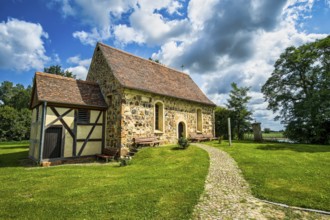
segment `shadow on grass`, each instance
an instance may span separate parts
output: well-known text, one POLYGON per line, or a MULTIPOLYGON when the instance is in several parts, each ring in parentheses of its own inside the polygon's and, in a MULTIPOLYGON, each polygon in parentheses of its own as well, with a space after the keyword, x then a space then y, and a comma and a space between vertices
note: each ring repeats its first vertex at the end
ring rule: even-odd
POLYGON ((171 150, 185 150, 185 149, 178 146, 174 146, 176 147, 171 148, 171 150))
POLYGON ((0 154, 0 168, 3 167, 22 167, 31 166, 33 165, 33 161, 29 159, 26 151, 22 152, 16 152, 4 154, 0 154))
POLYGON ((23 145, 21 146, 10 146, 6 147, 2 146, 1 145, 0 150, 4 149, 2 150, 15 149, 28 149, 29 147, 30 146, 23 145))
POLYGON ((289 150, 297 152, 317 153, 320 152, 330 152, 330 146, 328 145, 321 146, 319 145, 309 145, 291 144, 271 144, 273 145, 266 144, 268 145, 259 146, 255 149, 264 150, 276 151, 283 150, 289 150))

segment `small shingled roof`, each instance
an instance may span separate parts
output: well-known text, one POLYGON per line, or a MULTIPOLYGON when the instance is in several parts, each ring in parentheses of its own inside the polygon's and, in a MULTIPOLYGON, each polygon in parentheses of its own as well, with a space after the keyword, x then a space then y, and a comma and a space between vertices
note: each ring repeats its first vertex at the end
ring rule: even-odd
POLYGON ((36 71, 33 92, 37 94, 32 94, 31 107, 35 107, 33 105, 40 104, 38 103, 46 101, 49 103, 61 104, 84 107, 103 108, 107 108, 107 105, 104 99, 99 86, 97 83, 90 82, 79 80, 74 79, 52 74, 37 72, 36 71))
POLYGON ((111 47, 102 43, 98 43, 96 47, 99 47, 114 75, 123 87, 139 90, 167 96, 210 105, 215 105, 212 101, 211 102, 195 83, 188 74, 169 68, 155 62, 141 58, 123 51, 111 47))

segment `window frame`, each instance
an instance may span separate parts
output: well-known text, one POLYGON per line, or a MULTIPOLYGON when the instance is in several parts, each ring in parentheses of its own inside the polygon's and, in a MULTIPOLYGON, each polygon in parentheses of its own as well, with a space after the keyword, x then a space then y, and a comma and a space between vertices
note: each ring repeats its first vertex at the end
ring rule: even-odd
POLYGON ((80 124, 89 124, 90 122, 91 114, 90 110, 86 109, 78 109, 77 112, 77 123, 80 124))
POLYGON ((158 103, 156 104, 155 105, 155 130, 160 130, 159 121, 160 117, 159 116, 159 109, 160 107, 158 103))
POLYGON ((203 109, 199 108, 197 109, 196 110, 196 130, 198 133, 202 133, 203 127, 203 117, 202 110, 203 109))
POLYGON ((164 118, 165 120, 164 113, 164 103, 161 101, 155 101, 154 108, 154 132, 157 133, 164 133, 164 118))

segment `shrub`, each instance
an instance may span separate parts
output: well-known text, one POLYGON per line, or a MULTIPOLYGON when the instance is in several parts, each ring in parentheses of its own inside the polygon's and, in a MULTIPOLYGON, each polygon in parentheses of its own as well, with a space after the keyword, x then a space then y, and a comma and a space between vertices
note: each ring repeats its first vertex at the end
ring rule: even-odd
POLYGON ((126 157, 120 158, 119 163, 120 161, 120 166, 124 166, 131 165, 132 164, 131 160, 133 159, 129 156, 124 156, 126 157))
POLYGON ((187 149, 185 148, 189 147, 189 143, 187 139, 185 137, 181 137, 180 139, 179 137, 178 143, 182 149, 187 149))

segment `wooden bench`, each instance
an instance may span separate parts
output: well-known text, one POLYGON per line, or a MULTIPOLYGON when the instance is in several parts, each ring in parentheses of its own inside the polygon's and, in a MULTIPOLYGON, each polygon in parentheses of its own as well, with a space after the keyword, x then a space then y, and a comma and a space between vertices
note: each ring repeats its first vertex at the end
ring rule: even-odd
POLYGON ((205 141, 209 139, 203 136, 205 135, 201 134, 195 133, 190 133, 189 136, 189 140, 193 142, 196 141, 196 142, 205 141))
POLYGON ((213 140, 218 140, 218 138, 213 136, 212 134, 204 134, 203 137, 206 138, 208 138, 206 139, 210 141, 213 140))
POLYGON ((102 154, 96 155, 97 160, 99 158, 105 159, 108 164, 109 160, 113 160, 118 154, 119 150, 116 148, 112 147, 110 148, 103 148, 102 150, 102 154))
POLYGON ((153 136, 151 137, 137 137, 133 138, 133 142, 136 147, 142 146, 144 145, 148 145, 153 146, 158 145, 159 147, 160 141, 157 137, 153 136))

